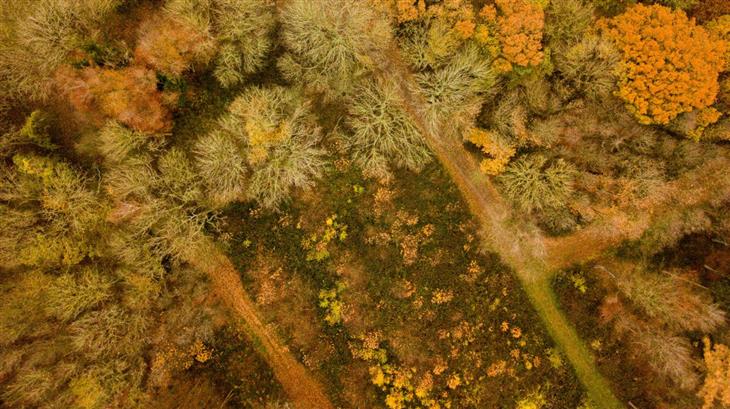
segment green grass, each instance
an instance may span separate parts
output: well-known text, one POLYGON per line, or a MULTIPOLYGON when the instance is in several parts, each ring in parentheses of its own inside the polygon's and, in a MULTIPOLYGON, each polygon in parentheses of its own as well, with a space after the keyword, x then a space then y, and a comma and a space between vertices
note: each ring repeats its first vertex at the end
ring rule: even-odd
POLYGON ((578 378, 584 386, 590 399, 596 407, 610 409, 625 407, 614 395, 608 383, 600 373, 595 365, 592 354, 588 349, 572 325, 566 318, 565 314, 561 311, 556 297, 551 287, 550 274, 543 271, 529 271, 516 274, 521 278, 524 289, 541 318, 548 332, 561 351, 569 360, 578 378), (529 279, 523 278, 527 274, 529 279), (534 280, 537 275, 540 279, 534 280))

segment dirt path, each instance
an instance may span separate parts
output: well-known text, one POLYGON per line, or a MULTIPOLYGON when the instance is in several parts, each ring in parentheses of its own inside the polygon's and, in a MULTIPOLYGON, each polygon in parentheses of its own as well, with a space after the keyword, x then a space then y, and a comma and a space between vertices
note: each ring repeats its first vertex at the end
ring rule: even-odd
POLYGON ((266 360, 294 406, 298 409, 335 409, 332 405, 319 382, 298 362, 277 335, 261 321, 254 305, 247 295, 240 279, 239 274, 228 257, 215 247, 213 243, 208 243, 192 263, 194 267, 208 274, 217 293, 236 318, 241 319, 240 326, 253 344, 266 360))
POLYGON ((566 267, 572 264, 587 262, 600 256, 607 250, 618 245, 623 241, 639 239, 650 226, 661 222, 662 217, 677 209, 685 209, 713 202, 720 202, 730 196, 730 177, 727 172, 730 167, 730 159, 725 151, 718 151, 717 156, 678 178, 655 189, 649 195, 630 207, 613 209, 596 222, 570 236, 546 239, 549 266, 554 270, 566 267))
POLYGON ((596 368, 592 355, 560 309, 550 284, 551 270, 544 240, 537 229, 528 223, 514 221, 511 209, 504 201, 486 176, 480 172, 477 160, 462 148, 461 144, 438 137, 445 134, 440 128, 432 129, 423 121, 426 103, 420 95, 412 91, 415 82, 409 70, 401 60, 399 51, 394 44, 379 68, 379 74, 387 81, 394 81, 397 85, 404 103, 404 107, 421 131, 433 153, 450 175, 459 188, 471 211, 482 227, 486 244, 502 258, 515 272, 552 338, 571 364, 593 403, 601 408, 613 409, 625 407, 613 394, 609 385, 596 368))

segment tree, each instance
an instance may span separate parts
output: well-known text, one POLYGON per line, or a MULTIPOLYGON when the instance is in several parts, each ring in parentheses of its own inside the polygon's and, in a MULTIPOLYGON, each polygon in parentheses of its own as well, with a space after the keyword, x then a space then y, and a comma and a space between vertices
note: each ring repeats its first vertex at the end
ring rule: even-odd
POLYGON ((275 20, 273 3, 269 0, 216 0, 213 7, 214 25, 214 33, 221 46, 215 59, 216 65, 214 75, 225 88, 242 83, 244 76, 257 72, 266 65, 266 57, 272 47, 272 35, 275 25, 275 20))
POLYGON ((201 139, 196 148, 198 166, 210 192, 216 196, 219 205, 247 196, 256 200, 265 207, 275 208, 287 197, 292 188, 309 186, 312 180, 319 176, 324 164, 322 157, 325 152, 315 146, 321 136, 307 105, 295 91, 281 87, 251 87, 238 96, 230 105, 228 113, 220 119, 218 129, 201 139))
POLYGON ((571 164, 559 159, 551 163, 543 155, 536 154, 523 157, 511 163, 498 178, 505 194, 518 206, 527 212, 565 206, 573 191, 573 180, 575 171, 571 164))
POLYGON ((161 13, 152 15, 141 23, 137 45, 134 52, 135 64, 143 64, 171 77, 179 77, 186 71, 197 66, 205 66, 213 56, 215 50, 213 40, 209 33, 180 18, 176 18, 173 13, 161 13))
POLYGON ((544 10, 538 5, 528 0, 496 0, 495 2, 500 12, 496 21, 499 28, 499 38, 503 55, 509 63, 522 67, 537 66, 542 62, 544 55, 542 48, 542 41, 544 25, 544 10))
POLYGON ((388 178, 391 174, 389 168, 391 163, 418 172, 430 159, 430 154, 418 129, 408 114, 403 111, 403 102, 398 96, 393 84, 379 84, 372 82, 363 86, 356 91, 348 119, 349 124, 354 131, 350 144, 356 162, 366 174, 382 178, 388 178))
POLYGON ((278 66, 286 78, 291 81, 304 84, 314 90, 336 97, 351 91, 357 80, 372 70, 391 40, 390 31, 387 21, 383 20, 364 2, 349 0, 324 0, 320 1, 294 0, 287 3, 282 12, 281 19, 283 26, 282 39, 287 52, 278 62, 278 66))
POLYGON ((718 76, 723 69, 726 44, 708 33, 703 27, 697 25, 680 10, 675 11, 663 6, 638 4, 631 7, 624 13, 602 23, 603 33, 617 44, 622 53, 618 96, 623 99, 641 123, 667 124, 679 114, 706 108, 714 102, 719 89, 718 76))
POLYGON ((156 134, 169 132, 172 127, 172 115, 165 103, 164 95, 157 87, 157 77, 153 71, 139 66, 133 66, 115 70, 93 67, 88 67, 78 70, 66 67, 57 73, 56 81, 73 106, 84 118, 97 123, 104 122, 108 119, 114 119, 135 130, 143 133, 156 134))

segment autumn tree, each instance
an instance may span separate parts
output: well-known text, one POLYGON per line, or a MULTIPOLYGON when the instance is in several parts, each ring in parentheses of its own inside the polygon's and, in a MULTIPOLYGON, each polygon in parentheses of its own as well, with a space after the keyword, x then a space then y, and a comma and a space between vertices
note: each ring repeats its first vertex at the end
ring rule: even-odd
POLYGON ((282 37, 286 52, 277 63, 286 78, 291 81, 304 84, 314 90, 337 96, 350 92, 358 79, 369 73, 383 56, 379 54, 388 46, 391 38, 389 25, 375 13, 373 9, 363 2, 348 0, 326 0, 320 1, 294 0, 286 4, 282 12, 282 37))
POLYGON ((649 5, 638 4, 631 7, 623 14, 602 23, 604 34, 616 43, 622 54, 618 96, 622 98, 641 123, 667 124, 679 114, 709 107, 715 100, 719 89, 718 76, 723 67, 726 44, 709 34, 705 29, 689 19, 683 11, 670 9, 660 5, 649 5))
POLYGON ((252 87, 237 97, 229 106, 228 113, 220 119, 218 128, 202 138, 196 146, 197 165, 217 203, 221 204, 250 197, 266 207, 275 207, 287 198, 291 188, 309 186, 322 170, 324 151, 316 146, 321 136, 319 128, 315 125, 307 104, 295 91, 279 87, 252 87))
POLYGON ((109 119, 114 119, 136 131, 155 134, 168 132, 172 126, 172 116, 165 100, 166 95, 157 89, 157 77, 153 71, 137 65, 116 70, 97 67, 88 67, 78 70, 67 67, 57 73, 56 81, 73 106, 82 117, 95 123, 102 123, 109 119))
POLYGON ((355 160, 366 174, 382 178, 387 178, 391 176, 390 168, 392 164, 418 172, 430 159, 430 154, 416 125, 403 108, 403 101, 399 97, 393 84, 378 84, 373 82, 357 89, 350 111, 348 121, 354 132, 350 146, 354 153, 355 160))
POLYGON ((537 66, 542 62, 544 55, 542 48, 542 42, 545 17, 543 9, 537 4, 528 0, 495 0, 499 11, 496 22, 499 28, 499 38, 501 46, 501 51, 505 59, 511 64, 521 67, 537 66))

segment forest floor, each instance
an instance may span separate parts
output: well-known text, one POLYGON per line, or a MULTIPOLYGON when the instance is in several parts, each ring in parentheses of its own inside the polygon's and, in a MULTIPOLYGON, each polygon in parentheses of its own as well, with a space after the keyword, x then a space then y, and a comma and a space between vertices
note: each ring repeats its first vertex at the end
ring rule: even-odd
POLYGON ((480 172, 476 159, 463 149, 460 143, 439 135, 445 135, 442 129, 431 129, 423 120, 427 103, 418 95, 412 92, 414 82, 411 72, 402 61, 398 50, 394 45, 389 52, 380 72, 384 79, 396 81, 406 110, 420 129, 432 151, 448 172, 481 225, 486 244, 503 258, 504 262, 514 270, 552 338, 567 357, 594 404, 602 408, 619 408, 624 407, 614 395, 608 383, 598 371, 591 353, 560 309, 557 299, 551 287, 551 279, 554 271, 548 262, 551 258, 547 254, 543 238, 537 228, 523 222, 514 223, 510 207, 505 203, 486 175, 480 172))
POLYGON ((235 318, 241 320, 240 325, 252 343, 270 366, 276 378, 280 382, 290 401, 298 409, 335 409, 320 384, 297 360, 273 330, 265 325, 261 320, 254 304, 245 292, 239 273, 227 256, 210 243, 208 247, 199 257, 195 257, 194 266, 207 274, 211 279, 215 291, 229 309, 235 318))

